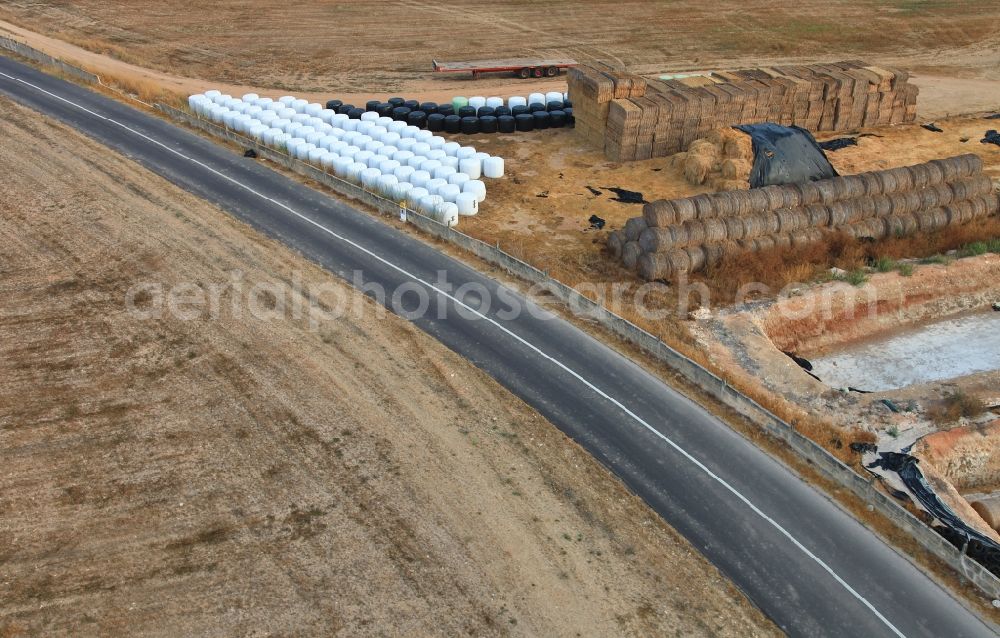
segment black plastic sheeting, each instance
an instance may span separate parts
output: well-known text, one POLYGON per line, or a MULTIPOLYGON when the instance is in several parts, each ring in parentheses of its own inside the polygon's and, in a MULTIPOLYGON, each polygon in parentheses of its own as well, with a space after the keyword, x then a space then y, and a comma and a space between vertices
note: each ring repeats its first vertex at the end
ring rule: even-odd
POLYGON ((643 204, 648 203, 641 192, 632 191, 616 187, 600 187, 615 194, 617 196, 610 200, 623 203, 636 204, 643 204))
POLYGON ((966 554, 984 566, 996 575, 1000 576, 1000 544, 971 527, 940 500, 921 473, 918 459, 907 454, 887 452, 880 454, 880 459, 871 465, 896 472, 909 490, 929 513, 944 525, 933 527, 943 537, 960 549, 965 549, 966 554))
POLYGON ((981 141, 981 143, 988 144, 994 144, 1000 146, 1000 133, 996 130, 987 130, 985 137, 981 141))
POLYGON ((859 143, 856 137, 843 137, 841 138, 837 138, 818 143, 818 145, 822 150, 830 152, 836 151, 851 146, 855 146, 859 143))
POLYGON ((751 135, 754 161, 750 176, 750 187, 756 188, 765 186, 808 182, 832 178, 838 175, 810 132, 800 127, 787 127, 771 123, 740 125, 733 128, 751 135))

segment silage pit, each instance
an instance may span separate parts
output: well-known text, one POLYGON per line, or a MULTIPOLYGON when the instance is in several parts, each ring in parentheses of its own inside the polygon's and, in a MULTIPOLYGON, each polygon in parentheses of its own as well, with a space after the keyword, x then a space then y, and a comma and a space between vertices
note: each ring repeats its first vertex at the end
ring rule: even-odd
POLYGON ((987 311, 958 316, 904 329, 885 336, 874 337, 838 346, 826 353, 810 357, 814 374, 826 384, 837 389, 851 387, 874 392, 893 390, 917 384, 945 380, 1000 369, 1000 313, 987 311))

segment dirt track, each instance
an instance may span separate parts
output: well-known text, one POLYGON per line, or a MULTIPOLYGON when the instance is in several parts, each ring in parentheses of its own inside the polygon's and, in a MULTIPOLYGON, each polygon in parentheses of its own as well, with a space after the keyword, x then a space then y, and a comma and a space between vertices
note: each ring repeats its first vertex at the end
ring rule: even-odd
MULTIPOLYGON (((8 101, 0 101, 0 166, 7 188, 0 204, 0 445, 5 451, 0 486, 0 635, 189 635, 450 634, 570 635, 583 633, 720 635, 772 634, 775 630, 709 564, 575 445, 479 371, 411 326, 336 283, 319 298, 353 300, 358 312, 310 329, 306 322, 281 314, 268 320, 235 317, 229 304, 256 283, 288 286, 298 275, 307 291, 332 278, 138 166, 70 131, 8 101), (141 320, 124 312, 124 292, 138 282, 222 287, 220 318, 141 320)), ((253 296, 258 308, 281 310, 280 294, 253 296)))

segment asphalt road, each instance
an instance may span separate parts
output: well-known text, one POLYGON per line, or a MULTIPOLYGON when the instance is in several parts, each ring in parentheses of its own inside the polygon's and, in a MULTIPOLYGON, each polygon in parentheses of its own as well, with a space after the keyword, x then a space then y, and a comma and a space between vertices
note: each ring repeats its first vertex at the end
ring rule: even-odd
POLYGON ((943 589, 816 490, 686 397, 569 323, 548 315, 499 283, 368 215, 167 122, 0 56, 0 93, 68 124, 203 198, 348 280, 359 270, 366 285, 377 284, 389 292, 402 290, 403 311, 416 308, 423 292, 429 310, 409 320, 478 366, 532 406, 601 461, 707 557, 787 633, 798 636, 992 636, 992 630, 943 589), (464 286, 466 294, 451 293, 434 284, 442 271, 455 289, 464 286), (524 312, 508 312, 517 303, 524 312))

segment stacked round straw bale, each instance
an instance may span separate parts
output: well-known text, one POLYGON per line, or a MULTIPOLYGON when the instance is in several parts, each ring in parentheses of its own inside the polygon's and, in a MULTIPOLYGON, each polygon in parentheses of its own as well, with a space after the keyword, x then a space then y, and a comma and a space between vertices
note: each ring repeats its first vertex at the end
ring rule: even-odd
POLYGON ((679 153, 674 156, 675 165, 681 169, 687 182, 697 186, 707 185, 717 191, 744 190, 749 189, 749 178, 753 161, 752 143, 749 135, 729 127, 712 130, 706 137, 692 141, 687 152, 679 153))
MULTIPOLYGON (((647 280, 670 279, 683 272, 694 272, 721 261, 727 254, 801 246, 821 240, 827 232, 844 232, 854 237, 875 240, 932 231, 998 213, 1000 201, 990 179, 982 174, 982 161, 977 155, 968 154, 921 164, 807 183, 718 192, 673 200, 657 200, 644 205, 643 216, 627 220, 624 228, 611 233, 607 242, 610 254, 647 280)), ((705 157, 715 151, 704 150, 705 157)))

